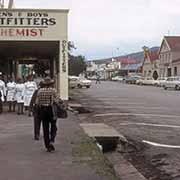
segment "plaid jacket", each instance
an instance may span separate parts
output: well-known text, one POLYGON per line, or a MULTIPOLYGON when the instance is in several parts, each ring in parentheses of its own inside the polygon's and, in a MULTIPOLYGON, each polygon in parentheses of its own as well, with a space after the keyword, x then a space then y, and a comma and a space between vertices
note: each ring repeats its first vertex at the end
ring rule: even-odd
POLYGON ((55 88, 40 88, 37 94, 36 100, 36 104, 39 105, 45 105, 43 106, 53 105, 54 102, 57 101, 58 97, 57 93, 55 88))

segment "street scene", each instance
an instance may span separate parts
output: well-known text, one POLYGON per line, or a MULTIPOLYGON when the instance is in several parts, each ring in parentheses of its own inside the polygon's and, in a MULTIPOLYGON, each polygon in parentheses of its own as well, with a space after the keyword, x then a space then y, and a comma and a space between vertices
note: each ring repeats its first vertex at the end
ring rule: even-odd
POLYGON ((180 180, 180 50, 180 38, 179 11, 180 1, 160 0, 105 0, 84 0, 40 0, 36 1, 20 0, 0 0, 0 163, 0 180, 134 180, 180 180))
POLYGON ((77 98, 84 107, 91 110, 93 112, 86 114, 80 114, 79 117, 81 122, 96 123, 105 123, 112 126, 126 137, 131 147, 119 152, 121 154, 126 158, 148 179, 158 180, 165 179, 169 180, 172 179, 180 179, 179 162, 179 150, 180 146, 179 141, 179 130, 180 126, 179 119, 180 115, 179 110, 179 104, 180 100, 179 91, 171 90, 167 91, 161 88, 150 86, 142 86, 132 85, 116 82, 106 82, 99 84, 92 83, 92 87, 89 89, 77 89, 72 92, 73 96, 77 98))

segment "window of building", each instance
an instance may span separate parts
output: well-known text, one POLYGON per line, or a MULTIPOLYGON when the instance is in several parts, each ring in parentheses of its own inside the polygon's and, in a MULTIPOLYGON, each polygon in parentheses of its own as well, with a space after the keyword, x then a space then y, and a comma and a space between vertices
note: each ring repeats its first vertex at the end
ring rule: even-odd
POLYGON ((177 76, 177 67, 174 67, 174 76, 177 76))
POLYGON ((167 77, 170 77, 171 75, 171 68, 168 68, 167 73, 167 77))

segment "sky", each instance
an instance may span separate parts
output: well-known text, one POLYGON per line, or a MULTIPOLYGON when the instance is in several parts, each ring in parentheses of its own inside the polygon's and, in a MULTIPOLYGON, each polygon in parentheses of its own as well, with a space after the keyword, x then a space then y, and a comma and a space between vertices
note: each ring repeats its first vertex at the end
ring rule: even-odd
POLYGON ((123 55, 134 52, 141 51, 143 46, 153 47, 154 46, 160 46, 163 36, 168 35, 180 35, 180 0, 108 0, 28 0, 15 0, 15 8, 41 8, 70 9, 69 16, 69 21, 68 32, 69 40, 74 42, 76 49, 73 53, 76 54, 80 54, 84 56, 89 60, 99 59, 123 55))

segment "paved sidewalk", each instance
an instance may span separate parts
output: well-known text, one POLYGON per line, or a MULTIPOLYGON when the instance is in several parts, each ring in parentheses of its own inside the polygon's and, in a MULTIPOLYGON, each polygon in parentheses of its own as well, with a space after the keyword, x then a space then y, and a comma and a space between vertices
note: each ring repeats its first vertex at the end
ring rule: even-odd
POLYGON ((5 113, 0 116, 0 170, 1 174, 0 176, 0 180, 71 180, 116 180, 113 174, 113 170, 108 166, 108 164, 101 154, 97 150, 94 144, 86 136, 80 127, 76 118, 71 112, 68 119, 58 121, 58 134, 55 146, 57 151, 53 153, 49 153, 44 149, 42 137, 42 132, 40 141, 33 141, 33 129, 32 118, 25 116, 19 116, 15 114, 9 114, 5 113))

